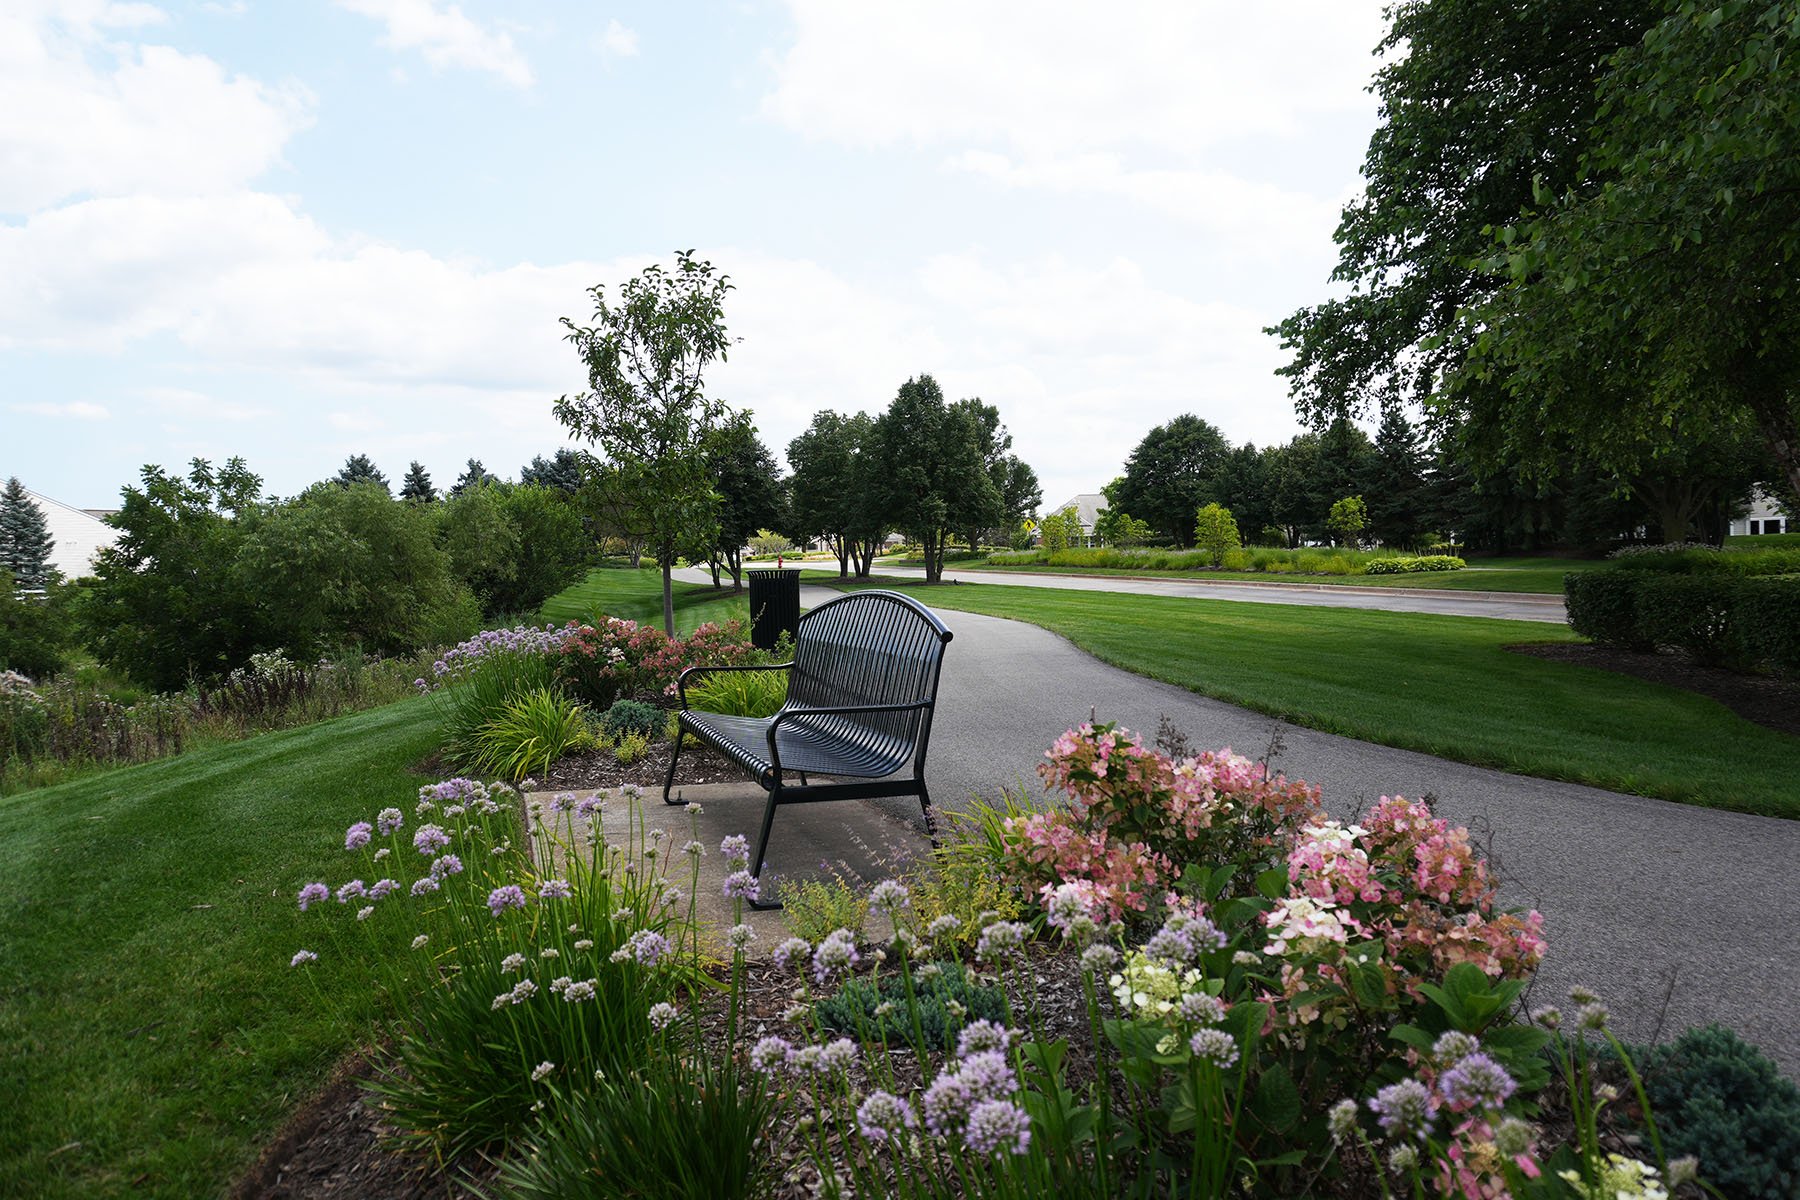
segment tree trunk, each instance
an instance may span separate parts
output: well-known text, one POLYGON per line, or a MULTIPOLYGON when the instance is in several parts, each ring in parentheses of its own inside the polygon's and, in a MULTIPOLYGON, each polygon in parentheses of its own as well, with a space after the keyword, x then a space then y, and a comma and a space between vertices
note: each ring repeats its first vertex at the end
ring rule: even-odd
POLYGON ((708 564, 712 579, 712 584, 715 590, 720 587, 720 563, 716 554, 709 557, 708 564))
POLYGON ((675 626, 672 593, 672 561, 665 560, 661 565, 663 610, 665 632, 671 637, 675 637, 675 626))
POLYGON ((830 539, 840 567, 840 578, 848 578, 850 573, 849 566, 850 542, 846 534, 831 535, 830 539))
POLYGON ((727 551, 726 564, 733 580, 733 593, 742 591, 742 565, 741 550, 727 551))

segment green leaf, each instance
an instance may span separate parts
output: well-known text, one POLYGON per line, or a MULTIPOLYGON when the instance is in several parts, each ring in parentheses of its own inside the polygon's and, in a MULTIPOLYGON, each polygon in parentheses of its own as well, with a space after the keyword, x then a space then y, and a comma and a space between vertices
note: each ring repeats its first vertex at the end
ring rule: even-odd
POLYGON ((1260 873, 1255 879, 1255 888, 1259 894, 1271 900, 1278 900, 1285 896, 1288 888, 1288 875, 1285 868, 1275 867, 1260 873))
POLYGON ((1301 1097, 1292 1077, 1286 1066, 1278 1062, 1262 1073, 1249 1108, 1259 1121, 1272 1131, 1283 1132, 1293 1127, 1300 1119, 1302 1108, 1301 1097))

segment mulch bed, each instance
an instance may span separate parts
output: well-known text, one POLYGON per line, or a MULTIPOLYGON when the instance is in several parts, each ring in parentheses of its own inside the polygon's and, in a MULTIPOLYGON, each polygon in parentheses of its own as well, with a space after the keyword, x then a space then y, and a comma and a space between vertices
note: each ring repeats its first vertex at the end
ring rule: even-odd
MULTIPOLYGON (((623 767, 608 752, 595 750, 571 754, 559 759, 541 779, 527 779, 519 785, 525 791, 576 791, 614 789, 631 783, 660 796, 673 750, 673 741, 658 739, 649 746, 643 756, 623 767)), ((692 742, 682 750, 675 781, 678 786, 750 780, 749 774, 725 755, 692 742)))
POLYGON ((1713 699, 1747 720, 1781 732, 1800 735, 1800 681, 1745 674, 1702 663, 1684 651, 1638 652, 1618 648, 1578 643, 1512 645, 1507 650, 1543 659, 1597 668, 1679 688, 1713 699))

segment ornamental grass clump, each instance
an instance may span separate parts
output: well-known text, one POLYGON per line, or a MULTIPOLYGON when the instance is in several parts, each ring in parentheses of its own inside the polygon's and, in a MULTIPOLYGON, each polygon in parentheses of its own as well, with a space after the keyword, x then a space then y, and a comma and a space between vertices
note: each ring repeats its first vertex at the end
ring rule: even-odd
MULTIPOLYGON (((502 1143, 525 1128, 553 1085, 627 1069, 650 1041, 649 1013, 675 993, 694 967, 678 950, 691 933, 692 902, 671 877, 665 834, 634 819, 618 830, 602 829, 599 800, 560 795, 522 814, 517 792, 460 778, 423 788, 410 816, 393 807, 349 827, 344 836, 347 882, 309 881, 296 892, 307 940, 296 968, 338 970, 351 957, 371 969, 394 1015, 378 1032, 380 1073, 373 1086, 403 1142, 428 1150, 442 1162, 502 1143)), ((694 868, 679 867, 691 898, 694 868)))

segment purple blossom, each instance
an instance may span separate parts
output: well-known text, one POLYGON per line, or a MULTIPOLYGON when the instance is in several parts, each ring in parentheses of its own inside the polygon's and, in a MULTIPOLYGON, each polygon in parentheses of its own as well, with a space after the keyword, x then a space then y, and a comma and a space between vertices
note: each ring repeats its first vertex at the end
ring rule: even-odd
POLYGON ((814 951, 813 959, 814 977, 822 987, 835 972, 854 968, 861 960, 855 947, 853 934, 846 929, 838 929, 825 938, 814 951))
POLYGON ((298 906, 301 911, 306 911, 312 904, 322 902, 330 898, 331 892, 327 885, 322 882, 312 882, 303 886, 297 894, 298 906))
POLYGON ((439 890, 439 880, 433 876, 427 875, 416 880, 410 889, 410 894, 414 897, 420 897, 439 890))
POLYGON ((575 807, 576 814, 585 818, 590 818, 601 810, 603 803, 602 799, 597 795, 590 795, 578 801, 575 807))
POLYGON ((769 1035, 759 1040, 750 1052, 750 1062, 755 1069, 764 1073, 769 1073, 784 1065, 793 1049, 789 1042, 777 1036, 769 1035))
POLYGON ((858 1126, 863 1138, 873 1142, 885 1141, 904 1130, 916 1127, 917 1119, 911 1106, 903 1099, 882 1089, 871 1093, 857 1109, 858 1126))
POLYGON ((1414 1138, 1424 1140, 1430 1127, 1432 1116, 1429 1091, 1418 1080, 1409 1078, 1380 1089, 1375 1097, 1368 1102, 1384 1132, 1392 1137, 1401 1139, 1414 1138))
POLYGON ((345 850, 350 851, 359 849, 368 845, 372 838, 373 828, 369 822, 357 822, 350 826, 346 832, 345 843, 345 850))
POLYGON ((967 1058, 980 1052, 1007 1049, 1018 1032, 986 1019, 978 1019, 965 1027, 958 1040, 957 1053, 959 1058, 967 1058))
POLYGON ((570 811, 574 807, 575 799, 573 793, 564 792, 553 795, 547 806, 548 811, 553 814, 559 814, 570 811))
POLYGON ((1477 1051, 1463 1057, 1438 1078, 1438 1087, 1445 1100, 1459 1110, 1475 1107, 1498 1108, 1516 1089, 1516 1083, 1508 1073, 1485 1053, 1477 1051))
POLYGON ((297 967, 317 961, 318 955, 311 950, 301 949, 294 954, 290 962, 291 967, 297 967))
POLYGON ((670 943, 664 935, 652 930, 639 930, 630 937, 625 944, 611 956, 613 961, 633 960, 645 967, 654 967, 670 951, 670 943))
POLYGON ((563 899, 569 898, 572 894, 571 886, 567 881, 559 879, 549 879, 543 881, 539 888, 539 897, 544 900, 563 899))
POLYGON ((727 860, 747 863, 749 856, 749 849, 747 838, 741 834, 734 834, 723 839, 720 845, 720 852, 727 860))
POLYGON ((1235 1038, 1223 1029, 1213 1028, 1203 1028, 1192 1035, 1189 1046, 1194 1057, 1211 1063, 1222 1070, 1230 1068, 1238 1061, 1239 1051, 1235 1038))
POLYGON ((523 909, 528 903, 522 889, 517 885, 509 884, 498 887, 491 891, 487 901, 488 908, 497 919, 508 907, 523 909))
POLYGON ((1018 922, 999 921, 986 926, 979 936, 975 953, 977 958, 984 960, 997 958, 1020 947, 1029 933, 1028 927, 1018 922))
POLYGON ((391 894, 399 888, 398 882, 390 878, 384 878, 369 887, 368 895, 371 899, 380 900, 391 894))
POLYGON ((450 844, 450 835, 436 824, 425 824, 414 833, 413 844, 420 854, 430 856, 450 844))
POLYGON ((382 809, 377 818, 377 828, 382 836, 389 836, 401 828, 404 823, 404 814, 397 808, 389 807, 382 809))
POLYGON ((336 897, 338 903, 345 904, 352 898, 361 898, 367 895, 367 887, 361 879, 353 879, 340 886, 337 890, 336 897))
POLYGON ((647 1015, 650 1025, 659 1031, 664 1030, 678 1018, 678 1011, 675 1006, 667 1002, 659 1002, 650 1008, 647 1015))
POLYGON ((446 876, 461 873, 464 869, 463 864, 459 857, 453 854, 445 854, 433 860, 429 872, 431 876, 440 880, 446 876))
POLYGON ((798 937, 789 937, 777 945, 772 954, 774 965, 780 970, 791 970, 811 955, 812 947, 806 940, 798 937))
POLYGON ((739 870, 732 873, 725 879, 722 891, 726 899, 743 900, 755 903, 760 897, 760 881, 746 870, 739 870))
POLYGON ((1030 1118, 1022 1109, 1009 1101, 995 1099, 977 1103, 969 1112, 964 1138, 965 1146, 979 1154, 989 1154, 1001 1149, 1017 1156, 1027 1153, 1031 1138, 1030 1118))

